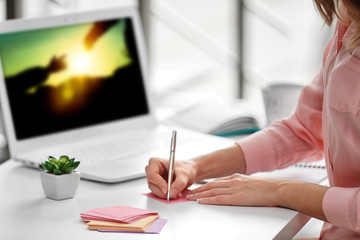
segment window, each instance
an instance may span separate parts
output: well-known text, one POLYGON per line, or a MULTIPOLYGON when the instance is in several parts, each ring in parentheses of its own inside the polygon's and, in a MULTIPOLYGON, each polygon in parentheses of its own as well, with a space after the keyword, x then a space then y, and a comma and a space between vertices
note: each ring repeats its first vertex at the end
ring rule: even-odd
POLYGON ((198 0, 194 1, 190 0, 153 0, 150 7, 151 15, 150 51, 151 57, 151 79, 156 93, 161 95, 173 91, 191 91, 199 93, 204 93, 208 92, 223 95, 227 95, 236 96, 238 92, 237 71, 235 66, 237 55, 236 37, 238 28, 236 21, 236 0, 198 0))
POLYGON ((330 29, 326 26, 313 5, 313 1, 295 0, 290 1, 282 0, 243 0, 243 23, 242 38, 237 38, 240 25, 238 15, 238 0, 193 0, 151 0, 151 46, 152 80, 155 91, 160 95, 173 91, 188 91, 199 93, 205 92, 234 97, 239 97, 239 77, 237 69, 230 62, 239 57, 238 44, 241 39, 243 48, 242 63, 244 74, 243 97, 261 99, 261 84, 270 81, 283 81, 307 83, 314 77, 320 66, 323 49, 330 36, 330 29), (207 35, 207 40, 203 39, 207 35))
POLYGON ((255 97, 259 98, 260 88, 263 83, 270 81, 283 81, 303 83, 305 84, 312 80, 321 65, 322 52, 330 36, 331 32, 330 28, 326 26, 315 8, 313 1, 295 0, 290 1, 282 0, 254 0, 252 1, 244 1, 245 5, 244 40, 244 52, 245 84, 246 89, 245 93, 245 97, 255 97))

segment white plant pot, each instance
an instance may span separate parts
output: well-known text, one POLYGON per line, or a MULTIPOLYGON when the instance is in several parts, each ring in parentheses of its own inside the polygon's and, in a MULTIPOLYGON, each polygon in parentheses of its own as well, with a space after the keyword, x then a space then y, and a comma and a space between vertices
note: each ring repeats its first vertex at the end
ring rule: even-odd
POLYGON ((75 171, 69 174, 57 175, 49 173, 45 172, 41 172, 41 183, 45 194, 48 198, 56 200, 61 200, 65 199, 72 198, 74 197, 78 187, 80 179, 80 172, 75 171))

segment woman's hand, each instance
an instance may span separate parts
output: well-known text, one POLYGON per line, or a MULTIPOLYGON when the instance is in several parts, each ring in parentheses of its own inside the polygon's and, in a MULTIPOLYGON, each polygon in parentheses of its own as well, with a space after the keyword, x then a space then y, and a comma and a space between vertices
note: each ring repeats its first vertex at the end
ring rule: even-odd
MULTIPOLYGON (((156 195, 161 198, 166 198, 167 192, 168 166, 169 160, 160 158, 151 158, 148 164, 145 169, 147 177, 148 185, 149 189, 156 195)), ((195 180, 195 169, 191 161, 176 161, 174 170, 175 170, 173 183, 171 185, 170 198, 174 199, 180 196, 181 192, 193 184, 195 180)))
MULTIPOLYGON (((226 148, 217 150, 188 160, 189 161, 176 161, 174 170, 174 180, 171 186, 170 198, 176 198, 180 196, 181 192, 190 186, 196 181, 199 181, 205 179, 217 177, 227 176, 236 172, 245 172, 245 162, 243 153, 241 147, 235 144, 226 148)), ((148 185, 152 192, 159 197, 166 198, 167 192, 167 188, 168 168, 169 160, 160 158, 151 158, 145 170, 146 170, 148 185)))
POLYGON ((201 204, 231 205, 248 206, 277 206, 277 190, 281 182, 280 180, 252 177, 239 174, 234 174, 228 177, 222 178, 206 184, 190 192, 187 198, 190 200, 197 200, 201 204))

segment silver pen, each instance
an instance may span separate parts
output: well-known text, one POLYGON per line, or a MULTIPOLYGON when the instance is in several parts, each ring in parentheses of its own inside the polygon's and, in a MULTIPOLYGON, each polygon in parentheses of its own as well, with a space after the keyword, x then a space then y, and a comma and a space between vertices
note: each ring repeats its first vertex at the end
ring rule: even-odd
POLYGON ((170 199, 170 194, 171 184, 173 179, 174 171, 175 157, 176 141, 176 137, 177 133, 175 129, 174 131, 173 129, 172 134, 170 149, 169 165, 168 176, 168 184, 167 201, 171 200, 170 199))

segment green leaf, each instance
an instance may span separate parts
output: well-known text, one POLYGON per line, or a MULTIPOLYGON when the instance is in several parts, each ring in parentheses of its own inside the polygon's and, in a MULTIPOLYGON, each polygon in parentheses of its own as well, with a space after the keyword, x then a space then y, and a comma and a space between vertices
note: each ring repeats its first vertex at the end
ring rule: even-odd
POLYGON ((48 162, 46 162, 46 166, 48 170, 52 172, 55 168, 55 167, 52 163, 48 162))
POLYGON ((48 161, 55 160, 56 162, 57 159, 52 156, 48 156, 48 161))
POLYGON ((61 175, 63 172, 60 170, 56 168, 55 168, 53 172, 57 175, 61 175))
POLYGON ((71 164, 72 165, 73 165, 75 158, 71 158, 73 159, 69 159, 69 161, 71 164))
POLYGON ((42 166, 45 170, 50 171, 47 166, 47 162, 43 162, 45 163, 41 163, 42 166))
POLYGON ((79 166, 80 162, 81 161, 76 161, 78 162, 74 162, 73 167, 75 169, 79 166))
POLYGON ((66 162, 63 166, 62 169, 64 169, 72 165, 71 164, 70 162, 66 162))
POLYGON ((75 169, 73 167, 70 167, 66 168, 63 170, 64 172, 69 173, 73 171, 75 169))
POLYGON ((50 160, 50 164, 51 162, 54 166, 58 166, 58 162, 55 158, 55 160, 51 159, 53 160, 50 160))
POLYGON ((45 168, 44 169, 50 172, 52 172, 55 167, 54 165, 49 162, 46 162, 41 165, 45 168))
POLYGON ((64 167, 66 163, 62 162, 59 162, 58 165, 59 169, 63 171, 64 167))
POLYGON ((69 161, 69 160, 68 156, 63 155, 63 157, 62 155, 59 159, 60 162, 65 162, 69 161))

